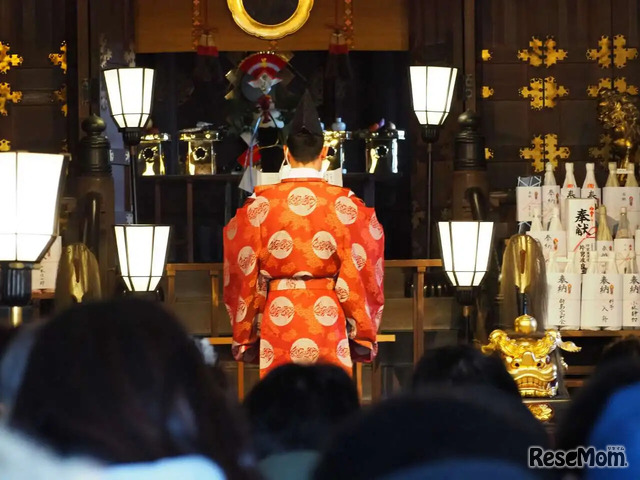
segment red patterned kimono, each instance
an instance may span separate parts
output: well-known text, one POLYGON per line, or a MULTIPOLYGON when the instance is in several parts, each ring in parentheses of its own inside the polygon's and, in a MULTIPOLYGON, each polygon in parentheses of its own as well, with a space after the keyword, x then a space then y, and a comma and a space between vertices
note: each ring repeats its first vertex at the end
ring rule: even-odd
POLYGON ((377 352, 376 335, 383 313, 384 234, 373 209, 369 208, 348 189, 334 186, 315 178, 289 178, 276 185, 256 187, 255 198, 249 199, 224 229, 224 302, 232 322, 233 334, 232 352, 237 361, 259 363, 261 376, 278 366, 287 363, 330 363, 340 366, 351 374, 352 361, 371 361, 377 352))

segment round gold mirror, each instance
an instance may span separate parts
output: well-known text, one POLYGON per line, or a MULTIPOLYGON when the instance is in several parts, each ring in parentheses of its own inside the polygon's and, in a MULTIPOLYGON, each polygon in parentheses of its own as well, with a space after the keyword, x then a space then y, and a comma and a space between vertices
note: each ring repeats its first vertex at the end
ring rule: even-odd
POLYGON ((227 0, 229 8, 237 25, 247 33, 263 39, 273 40, 282 38, 295 32, 305 24, 309 17, 313 4, 313 0, 227 0))

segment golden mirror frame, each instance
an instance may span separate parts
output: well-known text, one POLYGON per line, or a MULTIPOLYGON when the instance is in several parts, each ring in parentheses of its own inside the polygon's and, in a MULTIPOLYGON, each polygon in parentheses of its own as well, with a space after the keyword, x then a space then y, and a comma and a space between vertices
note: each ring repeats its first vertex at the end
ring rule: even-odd
POLYGON ((291 17, 282 23, 270 25, 261 23, 257 21, 249 15, 244 6, 243 0, 227 0, 228 6, 237 25, 248 34, 264 39, 271 40, 277 40, 294 33, 302 27, 308 19, 315 0, 299 0, 297 8, 291 17))

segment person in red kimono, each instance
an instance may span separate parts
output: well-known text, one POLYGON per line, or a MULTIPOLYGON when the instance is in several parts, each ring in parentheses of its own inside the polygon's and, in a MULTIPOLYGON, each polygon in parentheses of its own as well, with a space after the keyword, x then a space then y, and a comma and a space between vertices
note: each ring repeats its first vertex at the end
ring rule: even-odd
POLYGON ((377 352, 376 335, 383 313, 384 233, 373 209, 368 207, 348 189, 332 185, 323 180, 321 172, 323 133, 313 101, 307 91, 298 106, 287 141, 291 168, 290 174, 278 184, 259 187, 224 229, 224 301, 232 323, 233 335, 232 352, 236 360, 259 364, 261 377, 277 366, 288 363, 310 364, 318 362, 338 365, 351 374, 353 361, 369 362, 377 352))

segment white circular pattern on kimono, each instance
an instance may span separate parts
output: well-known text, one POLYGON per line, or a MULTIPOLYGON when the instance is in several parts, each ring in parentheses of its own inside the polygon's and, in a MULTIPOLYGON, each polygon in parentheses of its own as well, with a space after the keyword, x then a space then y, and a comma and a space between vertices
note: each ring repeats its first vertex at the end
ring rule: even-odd
POLYGON ((348 299, 350 294, 349 287, 346 281, 342 278, 338 278, 335 285, 334 289, 340 303, 345 303, 348 299))
POLYGON ((367 258, 365 249, 358 243, 354 243, 351 248, 352 260, 357 270, 362 270, 366 263, 367 258))
POLYGON ((293 278, 299 278, 312 277, 312 274, 309 272, 305 271, 301 271, 296 273, 293 275, 293 278))
POLYGON ((246 316, 248 308, 246 303, 244 299, 240 298, 238 301, 238 304, 236 312, 236 316, 235 320, 237 324, 238 323, 244 320, 246 316))
POLYGON ((245 276, 250 274, 254 269, 256 265, 257 258, 253 249, 249 246, 245 246, 239 251, 237 261, 239 267, 245 276))
POLYGON ((269 367, 272 363, 274 359, 275 353, 273 348, 271 344, 263 338, 260 342, 260 359, 259 366, 260 364, 260 369, 264 369, 269 367))
POLYGON ((358 213, 358 209, 356 205, 350 198, 342 196, 338 198, 335 202, 335 207, 336 213, 338 217, 342 224, 347 225, 352 224, 356 221, 358 213))
POLYGON ((284 230, 280 230, 272 235, 269 240, 267 245, 267 249, 272 256, 278 259, 283 259, 289 256, 293 249, 293 245, 294 245, 292 237, 284 230))
POLYGON ((280 327, 284 326, 291 322, 294 316, 295 308, 292 302, 287 297, 278 297, 272 301, 269 307, 269 317, 273 324, 280 327))
POLYGON ((297 290, 306 289, 306 285, 304 281, 300 279, 289 278, 287 279, 278 280, 276 284, 275 290, 297 290))
POLYGON ((348 337, 351 339, 355 338, 357 334, 357 324, 354 318, 348 318, 346 319, 347 323, 347 327, 348 337))
POLYGON ((339 308, 335 301, 330 296, 323 296, 317 299, 313 309, 316 320, 321 324, 325 326, 331 326, 335 324, 339 316, 339 308))
POLYGON ((232 241, 235 237, 237 232, 237 221, 235 217, 233 217, 229 222, 227 226, 227 238, 232 241))
POLYGON ((354 196, 355 194, 353 191, 349 190, 348 195, 348 197, 354 196))
POLYGON ((351 368, 353 364, 351 358, 349 345, 349 341, 347 339, 343 339, 337 344, 336 354, 339 361, 344 365, 351 368))
POLYGON ((376 313, 374 320, 375 322, 376 328, 377 330, 380 326, 382 319, 383 314, 384 306, 381 306, 376 313))
POLYGON ((376 282, 378 286, 381 286, 384 278, 384 267, 382 258, 379 258, 376 263, 375 266, 375 274, 376 282))
POLYGON ((270 207, 269 202, 265 197, 259 196, 249 205, 247 209, 247 213, 248 219, 251 225, 255 227, 259 227, 265 220, 268 215, 270 207))
POLYGON ((223 265, 223 279, 224 287, 228 286, 230 282, 230 277, 229 264, 227 260, 225 258, 223 265))
POLYGON ((292 190, 289 194, 287 200, 288 205, 291 211, 301 216, 306 216, 313 212, 317 205, 317 197, 310 189, 303 187, 299 187, 292 190))
POLYGON ((263 277, 267 279, 271 279, 273 277, 265 270, 260 270, 260 272, 259 272, 263 277))
POLYGON ((260 295, 266 297, 268 288, 268 283, 267 279, 263 276, 259 274, 257 281, 256 292, 257 290, 258 295, 260 295))
POLYGON ((308 338, 300 338, 293 343, 290 349, 290 356, 293 363, 302 364, 313 364, 319 359, 319 347, 314 341, 308 338))
POLYGON ((333 236, 329 232, 323 231, 318 231, 314 236, 311 243, 314 253, 320 258, 324 260, 328 259, 336 252, 337 248, 337 244, 333 236))
POLYGON ((231 307, 227 304, 225 302, 225 307, 229 317, 229 319, 233 321, 234 320, 234 316, 233 316, 231 307))
POLYGON ((369 231, 371 235, 375 240, 379 240, 382 238, 383 234, 383 229, 376 216, 375 212, 371 217, 369 224, 369 231))

